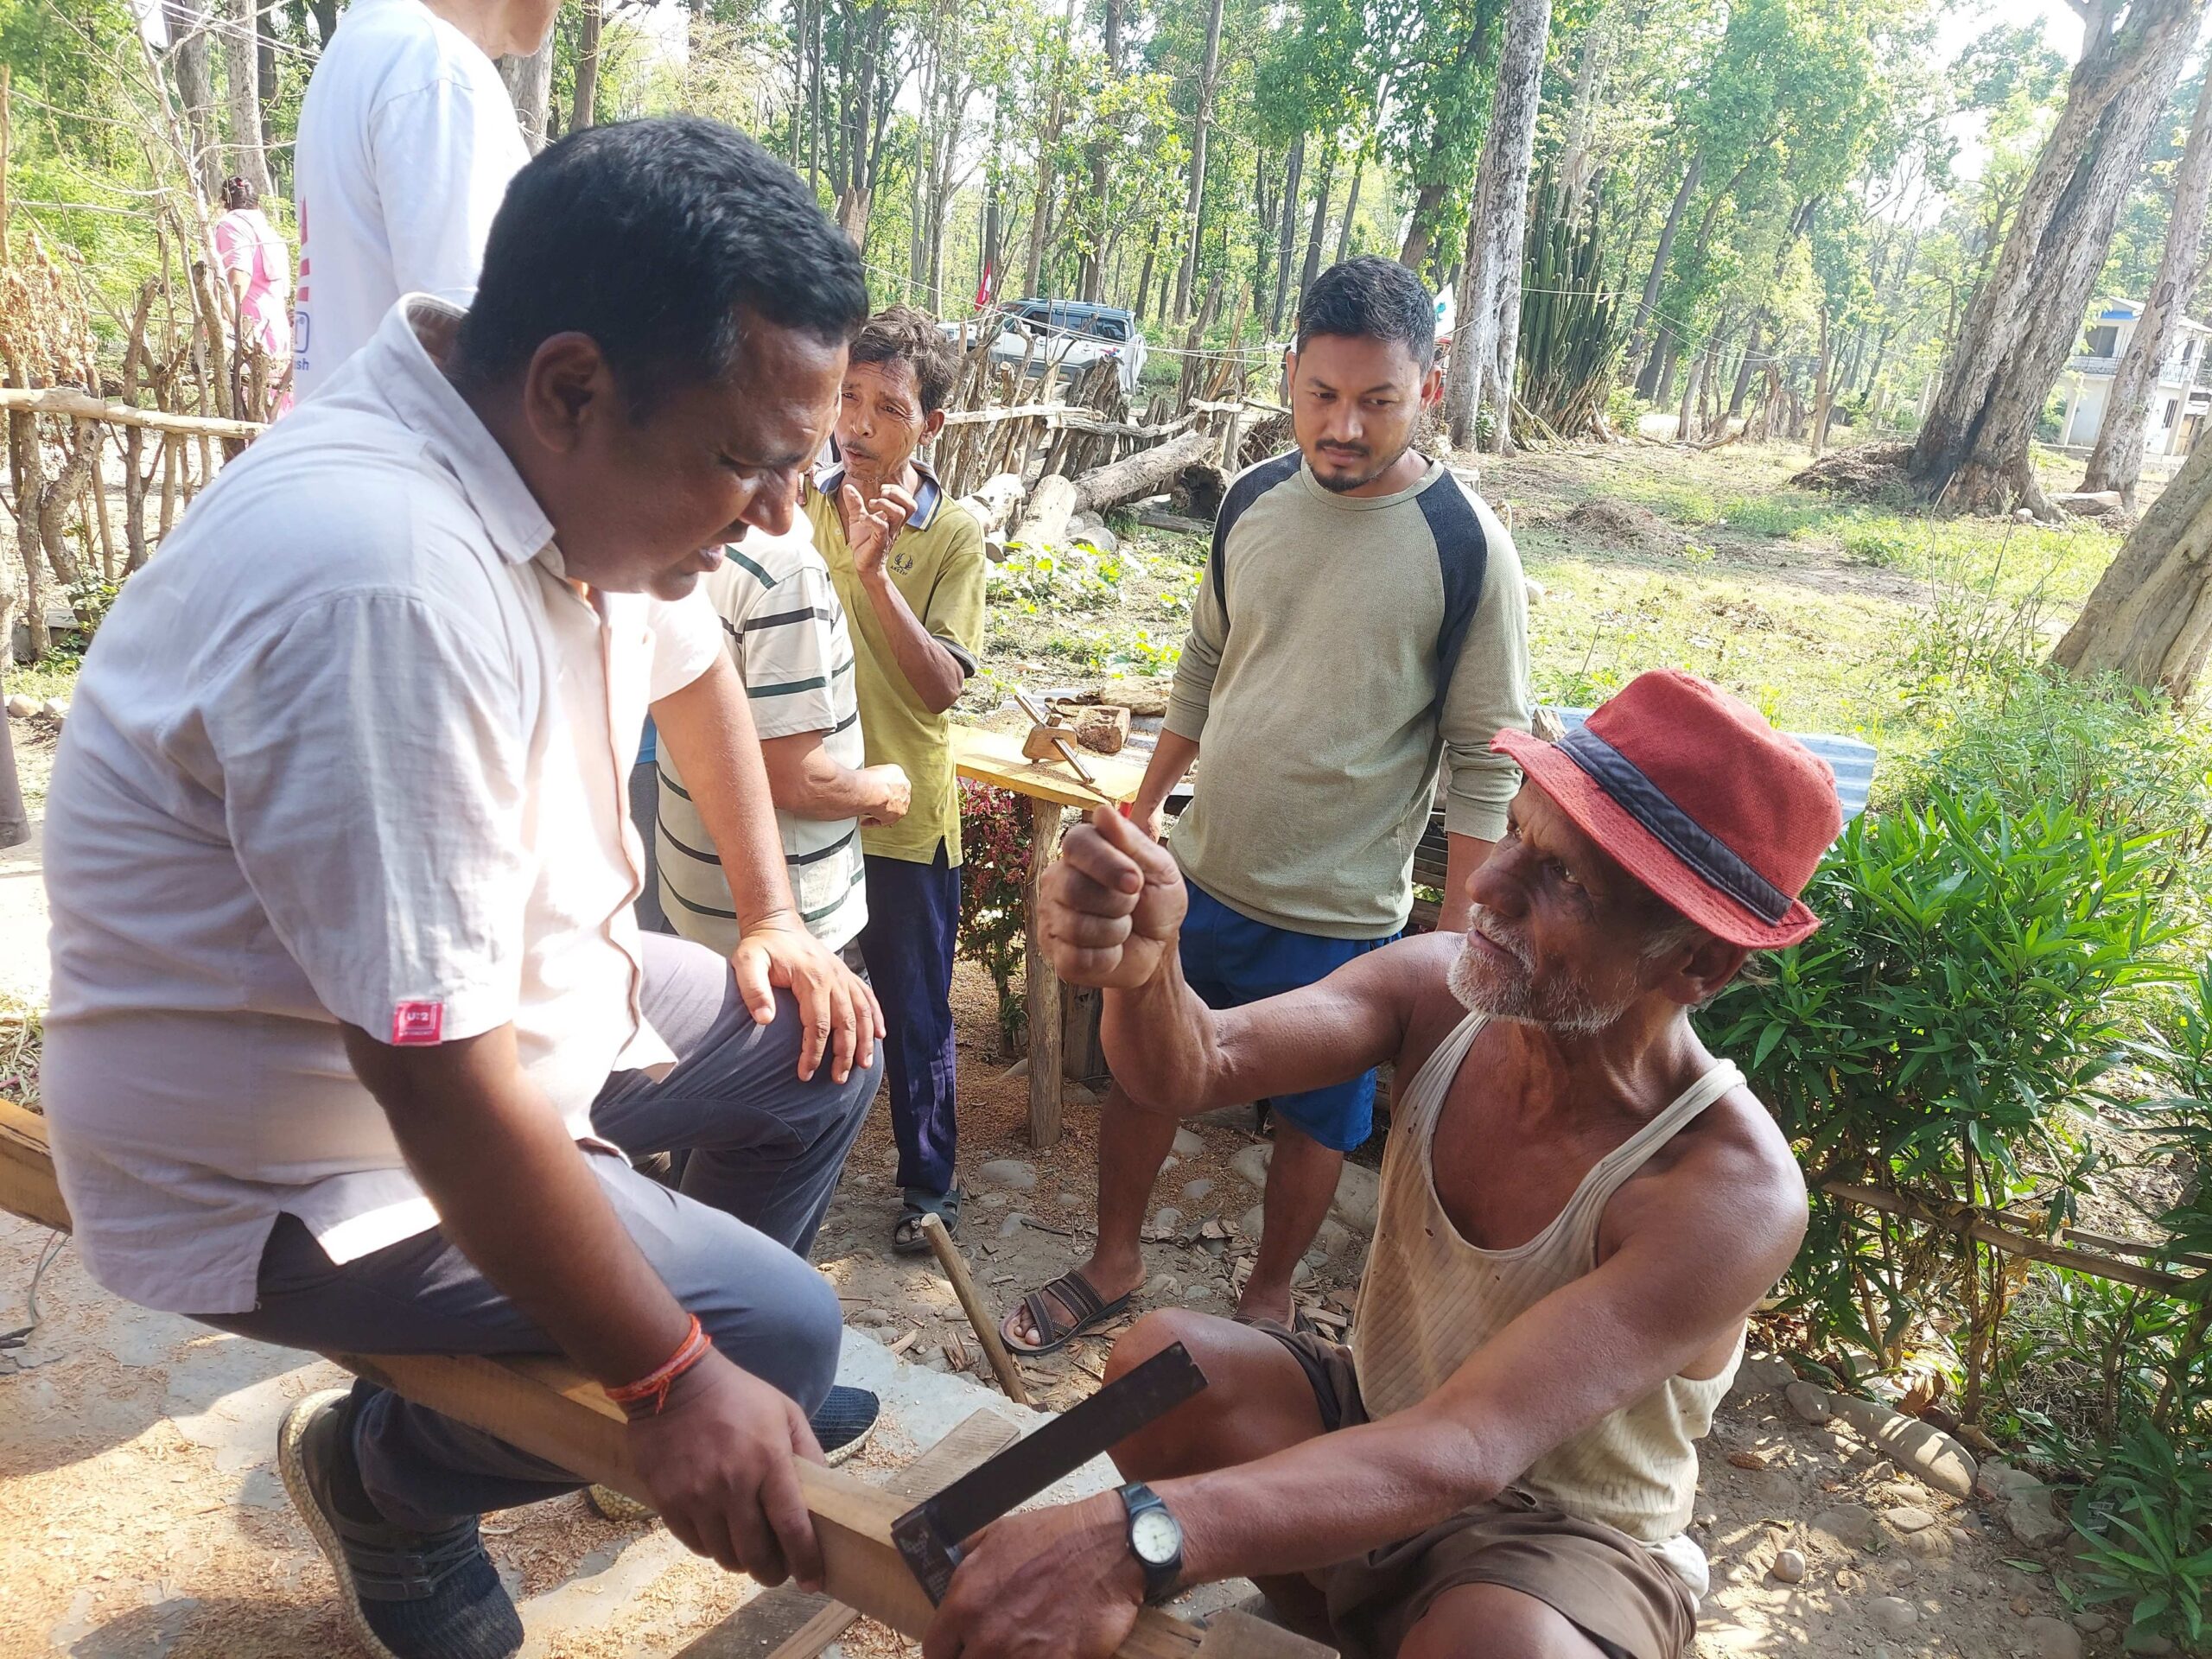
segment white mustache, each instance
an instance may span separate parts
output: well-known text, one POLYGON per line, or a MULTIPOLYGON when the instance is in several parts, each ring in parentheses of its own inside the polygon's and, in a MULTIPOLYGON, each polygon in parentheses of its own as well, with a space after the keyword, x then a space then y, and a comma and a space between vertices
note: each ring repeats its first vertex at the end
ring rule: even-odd
POLYGON ((1488 912, 1480 912, 1471 925, 1471 930, 1514 957, 1525 968, 1531 966, 1530 952, 1524 939, 1502 924, 1490 922, 1488 912))

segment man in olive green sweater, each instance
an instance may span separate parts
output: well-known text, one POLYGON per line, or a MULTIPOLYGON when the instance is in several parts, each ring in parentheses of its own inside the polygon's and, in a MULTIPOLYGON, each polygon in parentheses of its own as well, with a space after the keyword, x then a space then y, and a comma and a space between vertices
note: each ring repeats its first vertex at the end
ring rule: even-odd
MULTIPOLYGON (((1155 836, 1164 799, 1205 750, 1196 798, 1170 842, 1191 888, 1180 948, 1185 977, 1211 1006, 1234 1007, 1304 986, 1398 936, 1411 909, 1411 861, 1447 759, 1449 874, 1441 926, 1466 925, 1465 879, 1500 835, 1520 773, 1490 742, 1500 727, 1529 728, 1525 586, 1512 540, 1493 513, 1442 465, 1410 447, 1421 410, 1439 395, 1432 301, 1415 276, 1393 261, 1363 257, 1333 266, 1308 290, 1288 364, 1297 450, 1246 470, 1227 492, 1160 740, 1132 813, 1155 836)), ((1117 1314, 1144 1275, 1139 1240, 1145 1208, 1178 1124, 1113 1091, 1102 1116, 1098 1245, 1087 1263, 1026 1298, 1003 1327, 1014 1347, 1044 1349, 1117 1314)), ((1344 1155, 1370 1135, 1376 1080, 1371 1072, 1351 1084, 1272 1101, 1276 1126, 1259 1254, 1239 1303, 1240 1316, 1292 1323, 1291 1277, 1330 1208, 1344 1155)))

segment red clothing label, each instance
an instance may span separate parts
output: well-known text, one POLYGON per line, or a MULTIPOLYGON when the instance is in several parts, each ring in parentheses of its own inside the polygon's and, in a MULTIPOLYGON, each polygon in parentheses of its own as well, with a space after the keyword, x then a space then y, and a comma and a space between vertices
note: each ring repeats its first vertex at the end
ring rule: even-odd
POLYGON ((395 1046, 435 1046, 442 1041, 443 1005, 442 1001, 405 1001, 395 1005, 391 1042, 395 1046))

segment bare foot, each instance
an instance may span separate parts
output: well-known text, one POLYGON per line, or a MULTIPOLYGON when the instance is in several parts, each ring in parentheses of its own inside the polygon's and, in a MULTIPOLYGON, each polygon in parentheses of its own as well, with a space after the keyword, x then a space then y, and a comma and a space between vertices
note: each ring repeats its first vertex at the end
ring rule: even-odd
POLYGON ((1261 1285, 1255 1279, 1248 1282, 1238 1300, 1235 1317, 1248 1321, 1256 1320, 1273 1323, 1287 1328, 1294 1328, 1295 1307, 1292 1291, 1287 1283, 1278 1287, 1261 1285))
MULTIPOLYGON (((1112 1266, 1095 1255, 1075 1271, 1096 1291, 1102 1303, 1109 1304, 1135 1290, 1144 1281, 1145 1272, 1141 1252, 1135 1252, 1128 1261, 1112 1266)), ((1036 1330, 1025 1300, 1011 1312, 1001 1325, 1001 1335, 1010 1348, 1017 1351, 1034 1351, 1046 1338, 1036 1330)), ((1078 1317, 1079 1311, 1069 1306, 1058 1292, 1046 1292, 1046 1300, 1055 1325, 1060 1325, 1078 1317)))

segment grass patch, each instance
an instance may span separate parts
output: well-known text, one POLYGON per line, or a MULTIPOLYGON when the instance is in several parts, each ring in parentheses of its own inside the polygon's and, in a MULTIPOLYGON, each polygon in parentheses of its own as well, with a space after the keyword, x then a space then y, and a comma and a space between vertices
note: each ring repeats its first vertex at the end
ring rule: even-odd
MULTIPOLYGON (((41 701, 56 698, 66 702, 71 698, 81 659, 77 655, 54 654, 28 665, 0 660, 0 701, 20 694, 41 701)), ((0 651, 0 659, 4 659, 9 653, 0 651)))
POLYGON ((35 1109, 40 1096, 39 1079, 42 1033, 42 1011, 12 995, 0 992, 0 1098, 35 1109))

